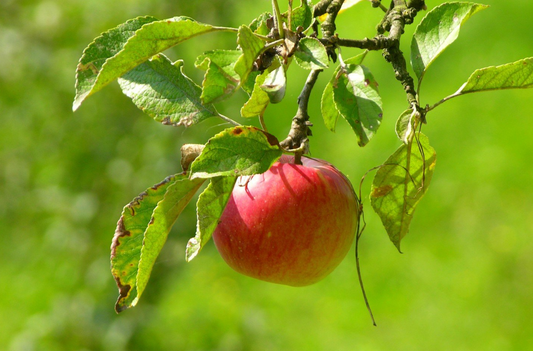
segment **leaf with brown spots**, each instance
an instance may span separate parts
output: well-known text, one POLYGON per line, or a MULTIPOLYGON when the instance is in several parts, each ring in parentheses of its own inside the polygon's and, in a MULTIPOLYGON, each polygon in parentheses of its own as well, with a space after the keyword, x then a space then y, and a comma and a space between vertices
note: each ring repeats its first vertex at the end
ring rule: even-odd
POLYGON ((374 179, 370 197, 372 206, 381 219, 390 239, 400 252, 400 242, 407 233, 415 210, 417 205, 427 190, 431 180, 436 162, 436 154, 425 135, 418 133, 417 138, 412 140, 409 144, 403 145, 379 168, 374 179))
POLYGON ((209 140, 202 152, 191 165, 192 178, 210 178, 222 176, 226 176, 235 177, 243 175, 250 175, 263 173, 268 170, 273 163, 281 156, 282 152, 277 139, 272 135, 252 126, 239 126, 226 129, 209 140))
POLYGON ((186 205, 201 185, 203 180, 190 180, 186 174, 178 174, 167 178, 160 183, 146 190, 125 207, 118 223, 111 247, 111 270, 119 289, 119 297, 115 307, 116 311, 120 312, 130 307, 135 306, 146 286, 154 263, 166 240, 167 236, 175 221, 186 205))

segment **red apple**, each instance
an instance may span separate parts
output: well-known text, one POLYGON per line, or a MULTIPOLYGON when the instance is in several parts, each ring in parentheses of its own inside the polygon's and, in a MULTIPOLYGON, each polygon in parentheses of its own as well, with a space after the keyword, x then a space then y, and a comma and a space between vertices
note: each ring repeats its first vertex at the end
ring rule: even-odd
POLYGON ((352 244, 358 221, 358 208, 356 195, 348 179, 329 163, 316 159, 302 157, 303 166, 294 164, 294 157, 285 155, 265 173, 248 177, 239 178, 213 236, 216 247, 227 264, 235 270, 245 275, 266 281, 294 286, 303 286, 315 283, 324 278, 336 268, 346 255, 352 244))

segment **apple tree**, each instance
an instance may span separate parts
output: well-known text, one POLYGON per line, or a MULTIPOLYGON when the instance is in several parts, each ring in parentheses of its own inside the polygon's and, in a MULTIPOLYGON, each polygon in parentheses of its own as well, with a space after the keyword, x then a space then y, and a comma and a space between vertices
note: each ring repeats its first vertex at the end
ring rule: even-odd
MULTIPOLYGON (((324 167, 349 183, 334 167, 322 161, 308 158, 313 126, 308 110, 311 91, 321 90, 321 116, 326 127, 333 132, 339 120, 344 120, 352 130, 360 148, 366 146, 378 131, 384 114, 377 81, 364 62, 367 56, 379 52, 390 65, 399 85, 398 94, 405 95, 405 110, 398 118, 395 126, 399 147, 371 171, 375 171, 369 192, 371 208, 379 215, 386 232, 397 250, 408 231, 416 208, 429 187, 435 169, 436 153, 422 130, 428 122, 428 114, 442 104, 458 96, 483 91, 533 87, 533 57, 476 70, 457 91, 435 102, 425 101, 422 89, 425 75, 433 62, 458 36, 462 27, 470 17, 487 8, 481 4, 469 2, 445 2, 429 10, 423 0, 391 0, 386 4, 380 0, 300 0, 299 5, 288 0, 285 13, 281 11, 277 0, 272 0, 271 11, 258 14, 247 24, 234 28, 200 22, 188 17, 174 17, 162 20, 147 16, 132 19, 102 34, 86 47, 77 67, 73 110, 77 110, 87 98, 117 79, 123 92, 136 106, 158 122, 170 126, 202 128, 202 121, 215 118, 230 126, 211 138, 205 145, 182 145, 182 170, 146 190, 125 206, 117 225, 111 248, 111 269, 119 289, 116 311, 120 312, 137 304, 147 285, 151 271, 172 227, 185 207, 199 190, 203 189, 197 201, 197 231, 188 243, 185 254, 186 261, 193 260, 214 234, 219 249, 229 264, 236 256, 227 246, 233 240, 247 241, 252 234, 243 235, 232 221, 240 215, 234 204, 253 187, 269 186, 272 194, 293 191, 310 178, 308 162, 320 163, 318 172, 325 172, 324 167), (203 82, 195 82, 183 72, 184 60, 172 61, 161 52, 186 41, 222 32, 235 34, 235 47, 213 48, 197 57, 194 67, 205 72, 203 82), (336 32, 336 17, 348 7, 368 5, 383 13, 373 38, 342 38, 336 32), (295 110, 293 118, 286 117, 291 130, 287 136, 276 136, 267 132, 268 106, 280 103, 286 104, 288 110, 295 110), (307 81, 290 83, 302 86, 297 102, 284 100, 286 87, 290 77, 290 68, 309 71, 307 81), (248 98, 240 110, 240 116, 226 116, 217 111, 217 106, 232 98, 241 89, 248 98), (331 65, 336 69, 325 86, 315 86, 318 76, 331 65), (347 47, 361 49, 355 57, 344 57, 342 49, 347 47), (404 28, 417 22, 412 38, 404 38, 404 28), (410 52, 407 56, 400 49, 401 40, 410 40, 410 52), (273 184, 257 185, 257 179, 277 177, 273 184), (289 180, 282 177, 295 172, 301 175, 289 180), (250 126, 252 118, 258 120, 259 127, 250 126)), ((317 235, 334 235, 326 228, 346 227, 338 241, 345 241, 334 263, 324 263, 328 274, 345 254, 355 235, 357 266, 359 278, 358 241, 364 229, 363 204, 360 184, 356 193, 351 186, 343 185, 339 202, 315 202, 314 207, 344 206, 350 210, 324 227, 317 235)), ((250 212, 290 210, 290 201, 267 196, 263 205, 248 205, 250 212), (279 202, 277 209, 269 206, 270 202, 279 202)), ((263 242, 284 228, 271 217, 265 215, 248 227, 265 226, 263 242)), ((304 235, 314 229, 305 229, 298 240, 281 239, 280 250, 300 251, 310 249, 304 235)), ((291 271, 297 265, 285 264, 290 259, 276 251, 255 266, 272 265, 277 258, 282 263, 280 270, 291 271)), ((320 173, 313 185, 326 199, 338 191, 320 173)), ((260 256, 256 250, 270 250, 267 244, 242 253, 243 259, 250 261, 260 256)), ((318 261, 336 249, 328 247, 312 253, 318 261)), ((244 261, 231 266, 240 268, 244 261)), ((289 279, 289 284, 302 276, 289 279)))

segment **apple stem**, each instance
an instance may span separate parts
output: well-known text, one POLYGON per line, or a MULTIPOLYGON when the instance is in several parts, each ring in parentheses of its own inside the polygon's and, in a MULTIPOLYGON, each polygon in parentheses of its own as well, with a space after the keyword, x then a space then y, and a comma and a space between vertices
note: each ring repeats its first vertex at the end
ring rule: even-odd
POLYGON ((361 272, 359 256, 359 241, 366 227, 366 223, 364 218, 363 205, 358 198, 359 208, 358 214, 359 218, 357 228, 355 249, 355 253, 356 265, 359 282, 364 299, 366 306, 371 318, 373 325, 377 326, 372 310, 369 303, 364 286, 361 272), (363 226, 361 228, 361 221, 363 222, 363 226))

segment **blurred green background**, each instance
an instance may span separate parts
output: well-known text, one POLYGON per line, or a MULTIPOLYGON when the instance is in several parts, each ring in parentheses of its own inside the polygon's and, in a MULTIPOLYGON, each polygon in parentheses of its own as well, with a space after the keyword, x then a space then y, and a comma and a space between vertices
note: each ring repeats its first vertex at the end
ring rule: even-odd
MULTIPOLYGON (((303 288, 282 287, 241 276, 226 266, 211 243, 193 263, 184 263, 184 245, 195 232, 194 206, 190 205, 178 220, 154 269, 150 283, 138 306, 117 316, 112 308, 118 293, 109 271, 109 246, 122 207, 144 189, 179 171, 179 147, 186 142, 202 143, 226 126, 215 120, 189 129, 161 126, 135 108, 114 84, 87 101, 76 114, 71 112, 75 67, 84 48, 100 33, 134 17, 147 14, 162 18, 185 14, 200 21, 229 26, 250 22, 257 14, 270 9, 270 1, 200 0, 196 1, 130 0, 60 0, 1 0, 0 7, 0 350, 490 350, 526 350, 533 344, 533 168, 531 160, 533 153, 533 90, 480 93, 454 99, 431 113, 425 130, 438 154, 437 169, 428 193, 418 208, 408 236, 402 243, 404 255, 398 254, 366 199, 371 181, 364 183, 367 228, 361 243, 363 273, 369 298, 379 326, 372 327, 358 284, 352 251, 336 271, 319 284, 303 288)), ((422 102, 432 104, 456 90, 475 68, 506 63, 533 55, 531 24, 533 2, 486 0, 491 7, 473 17, 463 28, 460 38, 432 66, 425 79, 422 102)), ((322 75, 312 98, 311 118, 315 123, 311 155, 334 162, 356 185, 367 170, 382 163, 399 145, 394 133, 395 118, 406 108, 405 96, 379 52, 369 54, 366 61, 379 82, 386 114, 380 131, 367 147, 360 149, 348 125, 341 120, 334 135, 321 124, 319 109, 320 92, 333 69, 322 75)), ((287 134, 297 95, 307 74, 295 66, 289 71, 290 89, 284 102, 269 109, 265 118, 270 130, 281 139, 287 134)), ((203 37, 167 52, 172 59, 186 59, 185 72, 200 82, 203 73, 194 69, 194 57, 206 49, 234 47, 235 37, 229 33, 203 37)), ((365 2, 343 14, 338 22, 340 36, 356 38, 374 35, 374 27, 382 14, 365 2)), ((244 96, 238 95, 234 104, 219 105, 221 112, 236 117, 244 96)), ((345 58, 359 51, 345 49, 345 58)), ((408 54, 408 35, 403 46, 408 54)))

